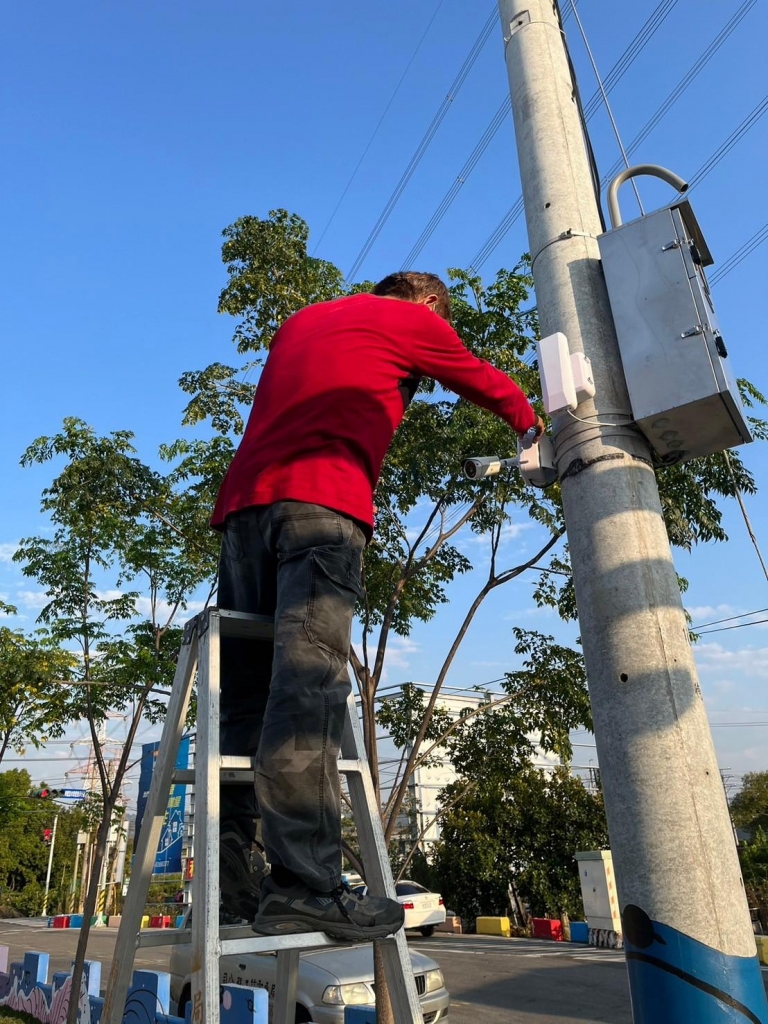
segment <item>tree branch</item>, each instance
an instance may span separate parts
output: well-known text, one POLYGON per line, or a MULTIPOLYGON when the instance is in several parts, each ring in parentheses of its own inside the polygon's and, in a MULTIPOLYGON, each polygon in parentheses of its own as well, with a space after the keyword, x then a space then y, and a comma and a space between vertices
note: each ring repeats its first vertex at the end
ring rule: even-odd
POLYGON ((392 791, 384 811, 386 841, 391 841, 397 817, 401 808, 420 747, 426 735, 442 686, 456 654, 478 609, 487 595, 492 590, 521 574, 529 568, 551 549, 564 531, 561 530, 551 538, 537 554, 524 563, 489 580, 480 591, 467 612, 448 653, 435 683, 418 733, 413 743, 403 777, 397 789, 392 791))
POLYGON ((470 781, 448 804, 443 807, 431 818, 427 824, 421 831, 415 841, 413 847, 400 868, 395 882, 399 882, 402 878, 405 871, 412 859, 418 849, 418 845, 421 841, 426 833, 435 823, 458 803, 477 783, 470 781))

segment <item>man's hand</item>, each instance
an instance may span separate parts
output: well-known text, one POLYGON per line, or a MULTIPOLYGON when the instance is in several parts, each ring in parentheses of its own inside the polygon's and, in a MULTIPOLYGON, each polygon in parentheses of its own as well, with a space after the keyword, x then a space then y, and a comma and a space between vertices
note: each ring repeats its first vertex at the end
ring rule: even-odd
POLYGON ((535 424, 536 430, 535 440, 538 441, 539 438, 544 434, 546 429, 546 425, 544 421, 541 417, 537 415, 535 424))

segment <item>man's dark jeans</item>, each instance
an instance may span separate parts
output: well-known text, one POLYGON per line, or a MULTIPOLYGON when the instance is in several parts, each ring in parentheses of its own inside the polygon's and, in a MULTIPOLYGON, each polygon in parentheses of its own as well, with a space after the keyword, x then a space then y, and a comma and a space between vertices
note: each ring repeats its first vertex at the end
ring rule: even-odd
POLYGON ((337 758, 343 730, 346 700, 351 690, 347 666, 353 611, 361 590, 361 563, 366 536, 356 521, 318 505, 289 501, 244 509, 227 518, 222 539, 218 599, 221 608, 275 616, 275 642, 222 639, 222 754, 257 757, 255 796, 248 786, 221 786, 221 819, 237 821, 249 837, 255 838, 257 818, 261 817, 262 837, 268 861, 286 867, 313 888, 327 892, 341 882, 341 810, 337 758))

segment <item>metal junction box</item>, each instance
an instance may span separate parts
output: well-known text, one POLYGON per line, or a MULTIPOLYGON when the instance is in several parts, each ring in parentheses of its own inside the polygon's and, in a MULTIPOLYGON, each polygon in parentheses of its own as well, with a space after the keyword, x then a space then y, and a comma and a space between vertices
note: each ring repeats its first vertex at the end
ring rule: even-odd
POLYGON ((728 358, 727 339, 721 335, 703 268, 713 262, 688 201, 683 200, 607 232, 598 238, 604 272, 634 418, 662 463, 669 464, 717 452, 752 440, 728 358))

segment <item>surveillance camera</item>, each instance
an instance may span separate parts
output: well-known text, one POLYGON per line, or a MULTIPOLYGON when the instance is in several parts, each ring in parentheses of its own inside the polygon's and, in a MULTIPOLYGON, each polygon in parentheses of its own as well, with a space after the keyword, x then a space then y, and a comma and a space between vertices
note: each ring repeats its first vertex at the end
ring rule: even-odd
POLYGON ((498 474, 503 467, 504 460, 494 457, 476 457, 465 459, 463 466, 463 470, 466 477, 471 480, 478 480, 490 476, 498 474))

